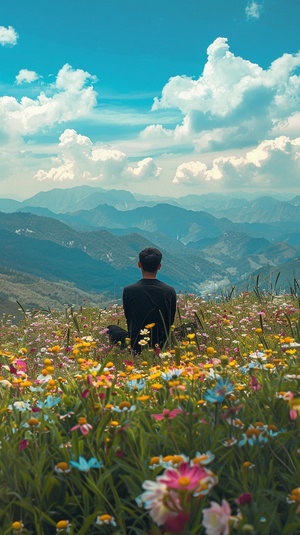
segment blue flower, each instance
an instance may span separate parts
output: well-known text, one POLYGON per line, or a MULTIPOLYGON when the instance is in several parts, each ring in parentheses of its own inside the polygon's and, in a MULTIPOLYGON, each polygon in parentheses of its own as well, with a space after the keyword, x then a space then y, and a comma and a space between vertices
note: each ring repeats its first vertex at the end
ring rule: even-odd
POLYGON ((40 408, 51 408, 57 405, 61 400, 60 396, 56 398, 51 395, 49 395, 46 399, 46 401, 45 402, 39 401, 36 403, 39 409, 40 408))
POLYGON ((204 396, 204 400, 214 403, 222 403, 227 395, 231 393, 234 389, 234 385, 227 377, 225 381, 221 377, 213 389, 208 389, 204 396))
POLYGON ((249 437, 244 433, 243 432, 241 440, 238 442, 238 446, 241 447, 247 444, 247 442, 250 446, 259 445, 257 446, 262 446, 268 442, 268 438, 262 433, 264 432, 261 432, 257 435, 253 434, 253 435, 249 437))
POLYGON ((134 389, 135 390, 140 390, 144 388, 145 386, 145 380, 143 379, 138 380, 134 379, 135 380, 128 380, 126 384, 126 385, 130 390, 134 389))
POLYGON ((184 369, 173 368, 166 371, 167 372, 162 372, 162 375, 161 373, 162 378, 168 381, 180 376, 182 374, 183 370, 184 369))
POLYGON ((69 462, 70 466, 71 466, 78 469, 79 470, 84 472, 88 472, 91 468, 99 468, 103 467, 103 463, 95 458, 94 457, 90 459, 87 461, 83 456, 79 456, 78 461, 78 462, 72 460, 69 462))
POLYGON ((124 406, 121 408, 118 406, 116 406, 112 407, 112 411, 115 411, 120 413, 129 412, 134 412, 132 411, 136 410, 136 405, 132 405, 131 407, 124 406))

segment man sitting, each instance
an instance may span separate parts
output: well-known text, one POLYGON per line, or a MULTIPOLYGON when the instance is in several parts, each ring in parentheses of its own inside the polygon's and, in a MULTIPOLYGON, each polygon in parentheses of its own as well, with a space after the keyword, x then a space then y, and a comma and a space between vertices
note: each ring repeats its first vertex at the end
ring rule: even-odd
POLYGON ((157 248, 148 247, 139 253, 138 267, 142 270, 142 278, 134 284, 124 287, 123 294, 123 308, 127 323, 128 331, 115 325, 108 326, 110 339, 115 343, 120 343, 124 347, 126 342, 126 338, 130 338, 131 344, 131 348, 135 353, 140 353, 142 347, 139 342, 145 337, 141 334, 141 330, 145 329, 147 325, 152 325, 148 336, 150 337, 149 346, 163 348, 169 334, 170 328, 174 321, 176 310, 176 293, 174 288, 157 279, 156 276, 161 267, 162 254, 157 248))

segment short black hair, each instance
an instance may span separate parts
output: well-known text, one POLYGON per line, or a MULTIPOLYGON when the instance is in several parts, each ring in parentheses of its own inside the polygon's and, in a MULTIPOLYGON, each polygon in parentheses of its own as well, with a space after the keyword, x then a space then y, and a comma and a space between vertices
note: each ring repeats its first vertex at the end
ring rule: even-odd
POLYGON ((139 254, 139 260, 144 271, 150 272, 154 272, 157 271, 162 259, 162 253, 158 249, 150 247, 143 249, 139 254))

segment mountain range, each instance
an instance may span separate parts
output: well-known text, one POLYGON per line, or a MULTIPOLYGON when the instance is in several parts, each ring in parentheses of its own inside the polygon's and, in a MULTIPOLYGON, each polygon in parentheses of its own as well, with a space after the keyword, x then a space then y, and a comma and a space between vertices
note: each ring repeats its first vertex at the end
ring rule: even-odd
POLYGON ((0 241, 1 245, 0 278, 1 284, 0 301, 19 299, 15 292, 20 292, 23 284, 28 294, 26 305, 39 307, 45 305, 45 293, 39 297, 36 283, 34 295, 30 296, 28 277, 38 278, 41 286, 56 285, 52 292, 51 305, 61 307, 65 301, 62 289, 64 284, 73 290, 74 301, 88 300, 94 304, 120 299, 123 286, 135 281, 140 275, 136 267, 138 252, 146 246, 158 246, 163 252, 162 280, 174 286, 177 291, 203 293, 218 291, 235 286, 241 289, 248 287, 260 271, 265 274, 266 281, 280 272, 278 288, 286 291, 299 275, 300 237, 297 226, 300 220, 300 196, 288 200, 266 196, 250 199, 212 194, 199 196, 191 195, 175 199, 134 195, 125 190, 105 190, 99 187, 81 186, 67 189, 56 188, 48 192, 42 192, 22 202, 11 199, 0 199, 0 241))

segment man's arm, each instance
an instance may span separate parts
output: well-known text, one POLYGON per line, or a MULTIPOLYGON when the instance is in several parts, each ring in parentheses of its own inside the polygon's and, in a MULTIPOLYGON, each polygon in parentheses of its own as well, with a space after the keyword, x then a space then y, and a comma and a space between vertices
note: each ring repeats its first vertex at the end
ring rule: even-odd
POLYGON ((174 322, 177 308, 177 297, 175 289, 171 297, 171 318, 170 316, 171 322, 171 326, 174 322))
POLYGON ((127 326, 129 330, 130 319, 131 315, 130 314, 130 310, 128 298, 128 293, 125 287, 123 290, 123 298, 122 296, 124 314, 127 322, 127 326))

